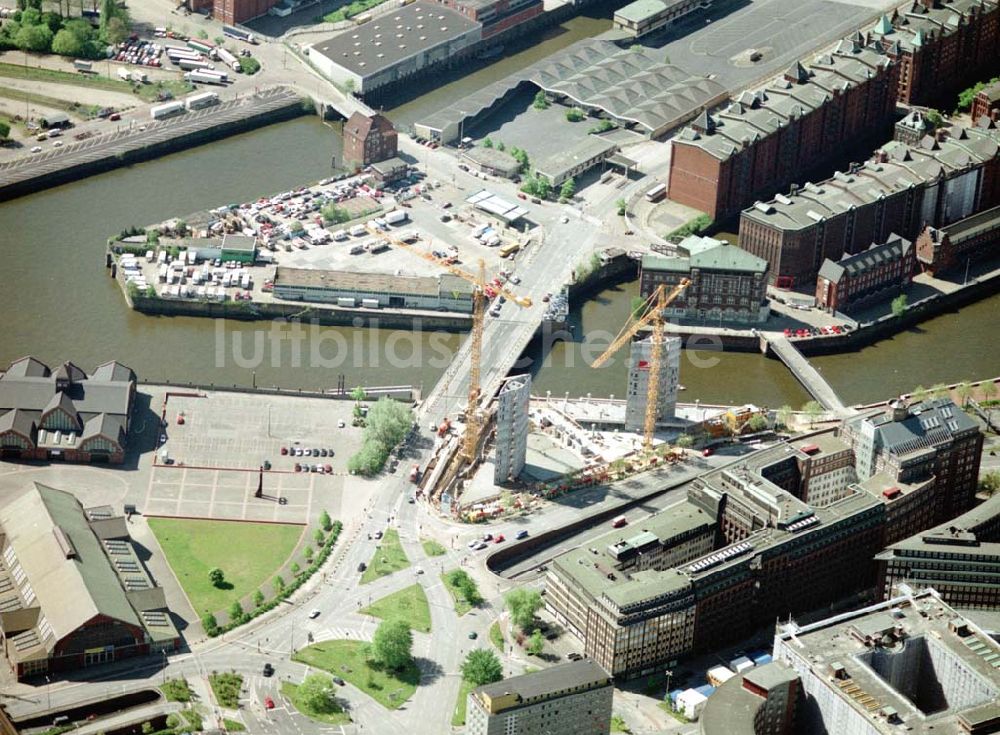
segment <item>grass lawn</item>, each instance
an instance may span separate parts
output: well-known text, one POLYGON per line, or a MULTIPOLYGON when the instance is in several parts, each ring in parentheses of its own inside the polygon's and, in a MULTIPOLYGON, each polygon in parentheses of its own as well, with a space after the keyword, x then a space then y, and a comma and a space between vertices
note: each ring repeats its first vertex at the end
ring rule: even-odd
POLYGON ((99 106, 85 105, 77 105, 70 101, 63 99, 12 88, 0 88, 0 96, 11 100, 29 103, 74 114, 85 119, 93 116, 99 110, 99 106))
POLYGON ((167 702, 188 702, 192 699, 192 694, 186 679, 182 678, 168 679, 161 685, 160 689, 163 694, 167 702))
POLYGON ((133 94, 147 101, 155 101, 161 89, 170 91, 176 96, 190 92, 194 87, 190 83, 181 80, 157 82, 150 84, 135 84, 97 74, 80 74, 8 63, 0 63, 0 77, 23 79, 45 82, 52 82, 133 94))
POLYGON ((425 553, 429 557, 441 556, 446 554, 447 550, 439 543, 430 539, 422 539, 421 543, 425 553))
POLYGON ((385 707, 391 709, 398 708, 413 695, 420 680, 420 671, 413 663, 403 672, 388 672, 371 666, 367 659, 368 643, 351 640, 333 640, 312 645, 293 654, 293 660, 310 665, 341 677, 363 691, 385 707))
POLYGON ((297 697, 298 686, 290 682, 282 682, 280 691, 283 696, 287 698, 298 711, 309 718, 322 723, 334 725, 346 724, 351 722, 350 716, 338 705, 336 705, 338 711, 329 713, 316 711, 302 702, 297 697))
POLYGON ((209 681, 213 694, 220 706, 231 709, 238 709, 239 701, 243 680, 242 676, 233 672, 222 672, 209 674, 209 681))
POLYGON ((499 622, 495 622, 490 626, 489 633, 489 638, 492 644, 503 654, 505 644, 504 637, 499 622))
POLYGON ((397 531, 391 528, 384 535, 371 561, 368 565, 360 580, 361 584, 369 583, 379 578, 409 567, 410 563, 400 543, 397 531))
POLYGON ((472 607, 467 601, 459 588, 452 584, 450 576, 451 572, 446 572, 440 575, 444 585, 451 595, 453 599, 456 614, 460 617, 470 611, 472 607))
POLYGON ((431 621, 428 602, 423 588, 418 583, 378 600, 359 612, 385 620, 396 619, 402 619, 406 621, 411 629, 427 633, 431 631, 431 621))
POLYGON ((241 722, 234 720, 224 718, 223 721, 224 729, 228 732, 239 732, 246 731, 245 725, 241 722))
POLYGON ((465 725, 466 714, 467 696, 470 691, 475 688, 474 684, 462 678, 460 688, 452 720, 452 727, 459 727, 465 725))
POLYGON ((293 551, 304 529, 296 525, 151 518, 148 522, 181 585, 199 615, 224 611, 236 600, 248 595, 268 582, 293 551), (209 580, 208 571, 217 566, 225 573, 225 589, 215 587, 209 580))

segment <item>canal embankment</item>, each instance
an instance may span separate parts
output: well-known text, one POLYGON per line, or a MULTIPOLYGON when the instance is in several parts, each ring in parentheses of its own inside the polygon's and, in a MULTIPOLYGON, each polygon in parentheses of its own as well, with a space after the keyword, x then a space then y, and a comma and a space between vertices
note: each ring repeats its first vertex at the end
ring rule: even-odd
POLYGON ((286 87, 275 87, 204 109, 191 111, 173 118, 158 120, 69 144, 39 156, 18 159, 0 165, 0 201, 8 200, 133 164, 151 160, 172 153, 313 112, 313 103, 286 87))

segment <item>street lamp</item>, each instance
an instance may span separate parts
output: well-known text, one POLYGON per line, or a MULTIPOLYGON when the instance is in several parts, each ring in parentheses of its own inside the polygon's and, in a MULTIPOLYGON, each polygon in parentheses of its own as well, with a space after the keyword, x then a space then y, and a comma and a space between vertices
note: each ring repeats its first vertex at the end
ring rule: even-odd
POLYGON ((45 677, 46 682, 47 704, 47 710, 51 710, 51 690, 50 685, 51 681, 49 676, 47 674, 45 677))

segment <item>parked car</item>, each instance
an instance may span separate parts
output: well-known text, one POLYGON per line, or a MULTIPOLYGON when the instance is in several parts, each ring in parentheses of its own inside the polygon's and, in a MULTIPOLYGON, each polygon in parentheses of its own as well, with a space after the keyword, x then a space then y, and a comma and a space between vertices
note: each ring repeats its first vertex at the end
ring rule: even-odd
POLYGON ((357 570, 359 573, 363 573, 366 569, 366 563, 362 562, 358 564, 357 570))
POLYGON ((271 664, 268 662, 264 664, 262 673, 264 677, 269 677, 273 676, 275 670, 271 664))
POLYGON ((495 544, 499 544, 504 542, 506 537, 502 534, 495 536, 493 543, 495 544))
POLYGON ((374 537, 376 540, 380 540, 383 536, 383 532, 380 530, 375 532, 374 537))
POLYGON ((282 446, 280 449, 280 454, 283 456, 287 456, 289 453, 288 447, 282 446))
POLYGON ((475 640, 479 637, 476 631, 472 631, 468 634, 468 638, 471 640, 475 640))
POLYGON ((529 533, 527 530, 521 529, 523 530, 518 531, 515 537, 518 540, 523 539, 528 537, 529 533))
POLYGON ((337 676, 332 676, 331 678, 333 682, 339 686, 345 686, 345 682, 341 677, 337 676))
POLYGON ((315 619, 319 617, 321 613, 322 612, 318 609, 313 609, 309 614, 309 619, 315 619))

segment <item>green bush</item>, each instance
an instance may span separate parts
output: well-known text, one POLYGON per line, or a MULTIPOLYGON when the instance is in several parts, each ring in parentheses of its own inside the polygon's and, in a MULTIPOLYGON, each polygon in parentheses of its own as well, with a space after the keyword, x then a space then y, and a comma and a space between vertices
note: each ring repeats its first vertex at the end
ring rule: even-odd
POLYGON ((574 107, 567 110, 565 114, 566 120, 570 122, 580 122, 585 118, 585 114, 583 110, 579 108, 574 107))
POLYGON ((245 57, 240 60, 240 62, 242 73, 249 75, 254 75, 260 70, 261 66, 259 61, 253 57, 245 57))
POLYGON ((328 14, 323 17, 324 21, 333 23, 349 19, 380 5, 387 0, 355 0, 348 5, 340 8, 335 11, 328 14))
POLYGON ((701 214, 680 227, 671 232, 667 236, 668 240, 682 239, 693 234, 701 234, 710 228, 714 223, 713 219, 706 214, 701 214))
POLYGON ((413 412, 411 408, 388 397, 384 397, 370 407, 366 420, 361 449, 349 458, 347 466, 350 473, 370 476, 380 472, 392 449, 402 441, 413 424, 413 412))
POLYGON ((243 676, 234 672, 227 672, 221 673, 213 672, 209 677, 209 682, 214 695, 220 706, 232 709, 236 709, 239 704, 240 693, 243 681, 243 676))

